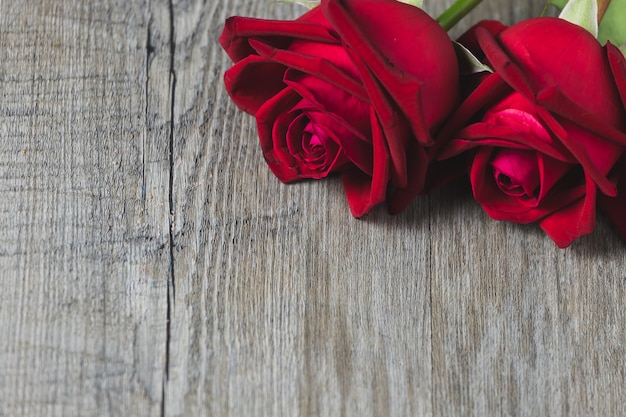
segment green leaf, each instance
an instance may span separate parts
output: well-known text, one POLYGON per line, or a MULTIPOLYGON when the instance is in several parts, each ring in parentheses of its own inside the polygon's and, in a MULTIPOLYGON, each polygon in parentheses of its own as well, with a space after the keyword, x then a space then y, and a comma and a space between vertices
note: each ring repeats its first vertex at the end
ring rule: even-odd
POLYGON ((598 6, 596 0, 569 0, 559 16, 561 18, 584 28, 590 32, 594 37, 598 38, 598 25, 597 21, 598 11, 598 6))
POLYGON ((453 43, 458 60, 464 62, 469 69, 468 73, 477 73, 486 71, 487 72, 492 73, 493 71, 490 67, 482 63, 471 51, 461 44, 455 41, 453 43))
POLYGON ((563 9, 567 3, 568 0, 549 0, 548 3, 557 7, 560 9, 563 9))
POLYGON ((457 0, 436 19, 440 24, 446 31, 450 30, 455 25, 475 7, 483 0, 457 0))
POLYGON ((626 43, 626 0, 612 0, 600 24, 598 39, 601 44, 605 44, 607 40, 616 45, 620 45, 626 43))

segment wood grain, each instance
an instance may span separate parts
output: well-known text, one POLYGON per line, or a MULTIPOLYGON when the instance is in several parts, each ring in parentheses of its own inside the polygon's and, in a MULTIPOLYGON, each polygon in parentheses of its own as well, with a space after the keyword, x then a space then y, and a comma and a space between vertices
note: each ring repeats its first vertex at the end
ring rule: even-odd
MULTIPOLYGON (((416 200, 405 213, 391 217, 379 208, 362 221, 351 219, 339 181, 283 185, 267 170, 257 142, 254 119, 237 110, 227 97, 221 78, 231 63, 216 42, 228 15, 287 19, 302 12, 297 6, 260 0, 170 1, 0 0, 0 240, 0 416, 448 416, 499 415, 514 416, 625 415, 626 248, 601 216, 595 233, 560 251, 538 228, 489 220, 461 183, 416 200)), ((544 3, 485 0, 452 35, 487 16, 511 23, 540 12, 544 3)), ((427 10, 437 16, 451 1, 427 2, 427 10)))

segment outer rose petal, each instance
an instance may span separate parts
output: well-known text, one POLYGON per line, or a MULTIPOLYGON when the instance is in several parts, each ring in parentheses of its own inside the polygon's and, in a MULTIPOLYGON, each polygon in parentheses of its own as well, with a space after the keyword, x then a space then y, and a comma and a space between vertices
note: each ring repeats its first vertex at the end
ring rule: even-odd
POLYGON ((285 88, 285 85, 282 80, 284 68, 281 64, 274 63, 255 55, 251 55, 237 63, 225 72, 224 79, 226 88, 232 100, 241 110, 254 115, 262 105, 285 88), (257 77, 261 77, 265 82, 259 83, 257 77))
POLYGON ((496 36, 509 27, 498 21, 492 20, 484 20, 480 21, 462 35, 457 41, 467 48, 479 59, 484 58, 484 54, 483 54, 476 36, 476 32, 479 27, 486 29, 492 36, 496 36))
POLYGON ((605 46, 609 63, 613 74, 617 89, 620 95, 624 107, 626 107, 626 59, 620 50, 609 42, 605 46))
POLYGON ((614 127, 624 128, 623 110, 615 88, 605 52, 594 36, 581 27, 559 18, 542 17, 526 20, 510 27, 499 35, 499 41, 503 48, 527 78, 535 93, 553 85, 570 100, 582 107, 596 118, 614 127), (587 82, 582 82, 581 73, 587 82))
POLYGON ((302 179, 297 169, 293 157, 289 155, 284 138, 283 141, 276 140, 281 136, 274 130, 279 127, 275 122, 278 117, 296 105, 301 99, 291 89, 286 88, 264 104, 259 110, 256 115, 258 132, 262 151, 269 167, 277 178, 286 183, 292 182, 302 179))
POLYGON ((319 55, 314 55, 306 54, 301 51, 289 49, 289 50, 278 49, 268 44, 252 39, 250 43, 260 55, 269 61, 281 64, 290 69, 297 70, 303 73, 316 76, 325 81, 335 86, 335 88, 348 92, 360 99, 365 100, 368 98, 366 92, 356 79, 352 78, 350 74, 343 67, 342 63, 336 61, 345 61, 347 56, 344 50, 335 45, 329 45, 325 44, 317 48, 319 55))
POLYGON ((462 152, 450 148, 448 141, 455 136, 458 130, 462 129, 479 112, 491 105, 493 105, 511 93, 511 88, 502 78, 498 73, 492 73, 486 77, 478 86, 457 108, 444 125, 438 135, 435 145, 431 151, 431 155, 435 155, 439 159, 448 159, 462 152))
POLYGON ((540 227, 549 235, 560 248, 564 248, 568 246, 575 240, 585 235, 592 233, 595 225, 596 209, 596 187, 591 178, 587 177, 584 197, 578 200, 572 204, 556 211, 539 222, 540 227))
POLYGON ((325 43, 338 43, 337 39, 330 32, 327 24, 319 8, 315 8, 294 21, 270 20, 242 17, 231 17, 226 20, 224 29, 219 39, 220 44, 235 63, 254 53, 254 49, 249 44, 250 38, 271 40, 272 44, 277 47, 286 47, 294 38, 305 39, 325 43))
POLYGON ((385 200, 386 196, 387 184, 389 180, 389 173, 390 157, 384 141, 384 135, 382 130, 378 123, 376 115, 372 110, 370 117, 372 125, 372 130, 374 150, 374 169, 372 177, 367 176, 361 172, 352 170, 342 173, 342 181, 351 212, 354 217, 359 218, 366 214, 375 206, 385 200))

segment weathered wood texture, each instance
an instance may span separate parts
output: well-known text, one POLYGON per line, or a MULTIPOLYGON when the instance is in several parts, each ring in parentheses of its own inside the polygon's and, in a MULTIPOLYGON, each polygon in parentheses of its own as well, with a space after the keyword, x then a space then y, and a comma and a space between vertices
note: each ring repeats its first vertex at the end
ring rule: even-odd
MULTIPOLYGON (((447 189, 417 200, 405 213, 391 218, 381 208, 362 221, 351 219, 338 180, 284 186, 269 173, 258 147, 253 119, 237 110, 225 94, 221 76, 230 63, 216 42, 225 18, 231 15, 285 18, 297 16, 299 8, 266 0, 0 0, 0 373, 0 416, 317 416, 626 415, 626 248, 601 217, 596 232, 562 251, 537 229, 488 220, 465 189, 447 189)), ((541 1, 485 0, 463 26, 486 16, 510 23, 540 13, 541 1)), ((437 15, 451 1, 427 2, 428 10, 437 15)))

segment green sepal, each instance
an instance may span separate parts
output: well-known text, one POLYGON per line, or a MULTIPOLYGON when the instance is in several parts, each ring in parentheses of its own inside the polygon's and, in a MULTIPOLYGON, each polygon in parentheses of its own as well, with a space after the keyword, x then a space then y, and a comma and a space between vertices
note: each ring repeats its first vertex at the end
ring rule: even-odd
POLYGON ((453 40, 453 43, 457 57, 459 61, 465 63, 465 67, 470 70, 464 72, 466 73, 475 74, 473 73, 486 72, 493 73, 493 70, 487 65, 481 62, 471 51, 461 44, 453 40))
POLYGON ((598 25, 597 21, 598 11, 598 6, 596 0, 569 0, 561 12, 559 18, 563 19, 582 27, 591 33, 596 39, 598 36, 598 25))
POLYGON ((412 5, 419 8, 422 8, 423 2, 423 0, 399 0, 399 1, 407 4, 412 5))
POLYGON ((569 1, 567 0, 549 0, 548 3, 549 4, 553 5, 559 8, 559 9, 563 9, 567 3, 569 1))

